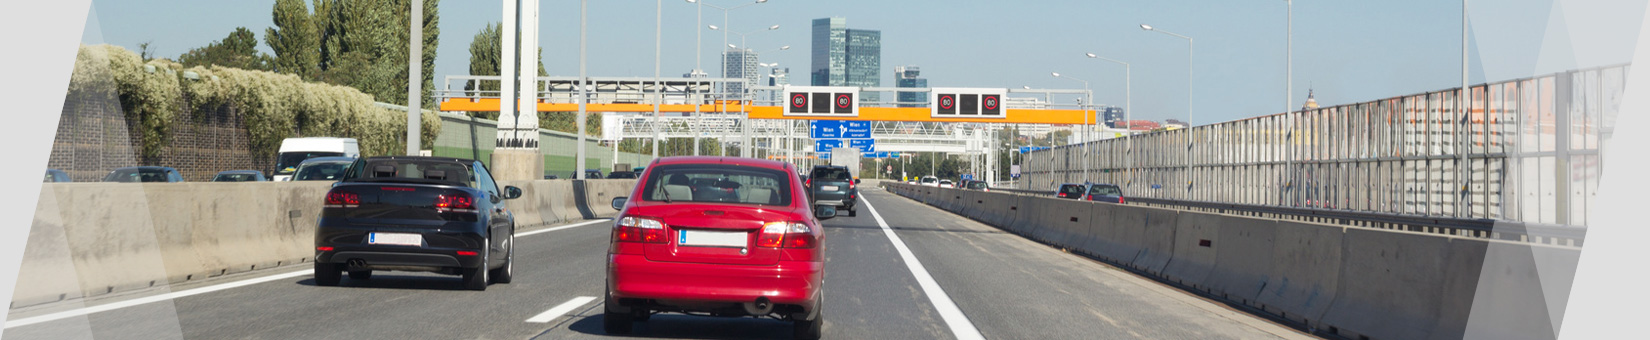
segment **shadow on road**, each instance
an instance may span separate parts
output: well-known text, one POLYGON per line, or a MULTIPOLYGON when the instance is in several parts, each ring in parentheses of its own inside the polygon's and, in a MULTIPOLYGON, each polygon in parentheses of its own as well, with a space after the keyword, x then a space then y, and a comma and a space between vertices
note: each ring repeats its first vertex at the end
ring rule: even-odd
MULTIPOLYGON (((792 336, 792 323, 770 319, 759 319, 747 317, 707 317, 676 314, 654 314, 649 321, 635 323, 631 335, 608 335, 603 330, 603 315, 599 314, 586 316, 568 325, 569 329, 580 334, 615 337, 644 338, 703 339, 786 339, 792 336)), ((829 324, 827 320, 827 333, 829 324)))
MULTIPOLYGON (((424 290, 457 291, 466 290, 460 277, 389 275, 375 273, 370 279, 360 280, 344 278, 336 288, 361 288, 407 290, 424 290)), ((319 287, 313 278, 307 278, 293 283, 306 286, 319 287)))

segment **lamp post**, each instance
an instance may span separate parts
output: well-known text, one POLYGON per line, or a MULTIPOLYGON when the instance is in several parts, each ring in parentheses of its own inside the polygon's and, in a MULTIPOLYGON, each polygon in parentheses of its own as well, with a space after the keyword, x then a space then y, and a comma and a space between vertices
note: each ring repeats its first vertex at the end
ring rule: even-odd
POLYGON ((664 102, 662 94, 661 77, 661 66, 662 16, 662 0, 656 0, 655 69, 655 77, 654 81, 655 89, 655 100, 653 114, 653 130, 654 134, 652 142, 652 157, 655 159, 659 158, 660 122, 660 107, 664 102))
POLYGON ((1123 65, 1125 68, 1125 86, 1126 90, 1125 111, 1125 120, 1129 126, 1125 131, 1125 157, 1126 169, 1125 176, 1127 177, 1125 185, 1132 185, 1132 168, 1133 164, 1132 159, 1132 97, 1132 68, 1129 63, 1099 56, 1093 53, 1086 53, 1088 58, 1101 60, 1123 65))
MULTIPOLYGON (((738 95, 741 101, 740 113, 745 119, 741 125, 743 144, 741 157, 753 157, 754 148, 750 134, 750 122, 746 108, 745 101, 751 99, 750 87, 754 85, 752 75, 745 75, 745 58, 741 58, 737 66, 744 80, 738 95)), ((743 33, 733 32, 725 27, 719 27, 712 25, 708 27, 713 30, 722 30, 724 34, 731 33, 741 35, 741 46, 746 46, 741 53, 747 56, 753 52, 747 45, 749 35, 780 29, 780 25, 773 25, 761 30, 757 30, 743 33)), ((728 59, 733 49, 738 49, 735 45, 729 44, 730 52, 724 53, 723 72, 725 78, 728 74, 727 70, 730 65, 728 59)))
MULTIPOLYGON (((727 18, 727 12, 731 10, 751 5, 764 3, 769 0, 756 0, 755 2, 737 6, 730 8, 724 8, 712 5, 708 5, 703 3, 698 0, 685 0, 689 3, 697 4, 697 19, 695 27, 699 27, 703 26, 702 19, 703 7, 707 6, 724 11, 724 26, 726 26, 727 18)), ((702 61, 702 30, 696 30, 696 50, 695 54, 696 62, 696 67, 694 71, 703 72, 702 61)), ((693 155, 700 155, 700 134, 695 132, 693 143, 693 155)), ((700 111, 701 102, 694 103, 695 109, 694 114, 695 120, 702 123, 702 115, 700 111)), ((724 36, 724 44, 726 44, 726 36, 724 36)))
POLYGON ((1083 179, 1085 182, 1089 181, 1089 145, 1088 141, 1089 137, 1089 114, 1087 110, 1087 106, 1092 105, 1092 94, 1090 90, 1088 81, 1068 76, 1064 76, 1057 72, 1053 72, 1051 75, 1057 78, 1064 78, 1081 82, 1083 83, 1086 97, 1081 100, 1088 104, 1078 104, 1079 110, 1083 111, 1084 121, 1082 132, 1079 136, 1083 144, 1082 150, 1083 154, 1082 160, 1083 166, 1083 179))
POLYGON ((1187 40, 1188 44, 1188 117, 1187 126, 1185 131, 1187 144, 1186 155, 1185 177, 1188 181, 1184 199, 1192 199, 1191 187, 1192 169, 1192 154, 1191 149, 1193 145, 1193 135, 1192 127, 1195 126, 1193 119, 1193 58, 1195 47, 1195 43, 1193 38, 1183 35, 1157 29, 1147 24, 1141 24, 1140 27, 1144 30, 1157 32, 1187 40))

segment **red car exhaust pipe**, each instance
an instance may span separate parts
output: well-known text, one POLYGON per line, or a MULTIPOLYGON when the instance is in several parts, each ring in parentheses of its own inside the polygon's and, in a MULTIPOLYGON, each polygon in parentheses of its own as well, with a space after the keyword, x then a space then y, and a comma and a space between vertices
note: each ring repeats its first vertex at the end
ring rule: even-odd
POLYGON ((742 306, 746 312, 753 316, 765 316, 771 314, 774 306, 767 297, 759 297, 753 302, 743 303, 742 306))

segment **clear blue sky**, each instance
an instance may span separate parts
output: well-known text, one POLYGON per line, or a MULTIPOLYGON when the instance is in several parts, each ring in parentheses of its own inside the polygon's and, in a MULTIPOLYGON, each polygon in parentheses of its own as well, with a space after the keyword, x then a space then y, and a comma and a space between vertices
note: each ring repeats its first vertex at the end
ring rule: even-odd
MULTIPOLYGON (((1196 124, 1205 124, 1279 112, 1284 108, 1285 1, 1279 0, 1215 1, 1162 0, 1158 1, 999 1, 773 0, 733 11, 728 25, 740 33, 780 24, 782 29, 750 35, 749 45, 760 52, 790 44, 790 51, 763 54, 762 61, 791 68, 793 83, 807 83, 811 19, 835 16, 847 18, 849 28, 882 30, 884 86, 892 86, 891 73, 897 65, 919 65, 932 87, 1081 88, 1081 83, 1049 76, 1053 71, 1090 81, 1098 103, 1123 105, 1122 67, 1083 57, 1087 52, 1134 63, 1133 107, 1137 119, 1184 118, 1187 104, 1186 40, 1138 29, 1140 23, 1196 38, 1196 124)), ((1460 86, 1460 2, 1415 0, 1339 1, 1295 1, 1294 107, 1298 107, 1311 86, 1323 105, 1349 103, 1460 86)), ((1609 0, 1478 0, 1472 10, 1472 82, 1502 80, 1630 61, 1645 10, 1645 1, 1609 0)), ((263 29, 270 26, 272 1, 158 0, 95 0, 83 41, 131 47, 149 40, 159 56, 173 56, 223 37, 239 25, 254 30, 262 41, 263 29)), ((590 1, 590 75, 595 76, 649 76, 653 75, 654 0, 590 1)), ((484 25, 501 20, 500 1, 449 0, 441 2, 441 38, 436 65, 437 87, 443 76, 467 74, 469 42, 484 25)), ((578 1, 543 1, 541 38, 547 70, 554 75, 577 75, 578 1)), ((695 5, 679 0, 665 0, 664 7, 663 75, 678 77, 694 67, 695 5)), ((717 75, 721 32, 704 31, 704 69, 717 75)), ((722 11, 706 7, 704 23, 722 25, 722 11)), ((705 0, 709 4, 731 8, 754 0, 705 0)))

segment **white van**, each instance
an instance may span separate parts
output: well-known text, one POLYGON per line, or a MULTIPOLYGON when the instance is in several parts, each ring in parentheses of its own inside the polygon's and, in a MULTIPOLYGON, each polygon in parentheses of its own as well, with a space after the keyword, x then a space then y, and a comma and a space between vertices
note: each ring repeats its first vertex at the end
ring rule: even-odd
POLYGON ((274 181, 287 181, 291 179, 299 164, 308 159, 318 157, 360 157, 358 142, 355 138, 324 137, 305 137, 301 138, 288 138, 283 141, 278 151, 277 161, 275 169, 274 181))

